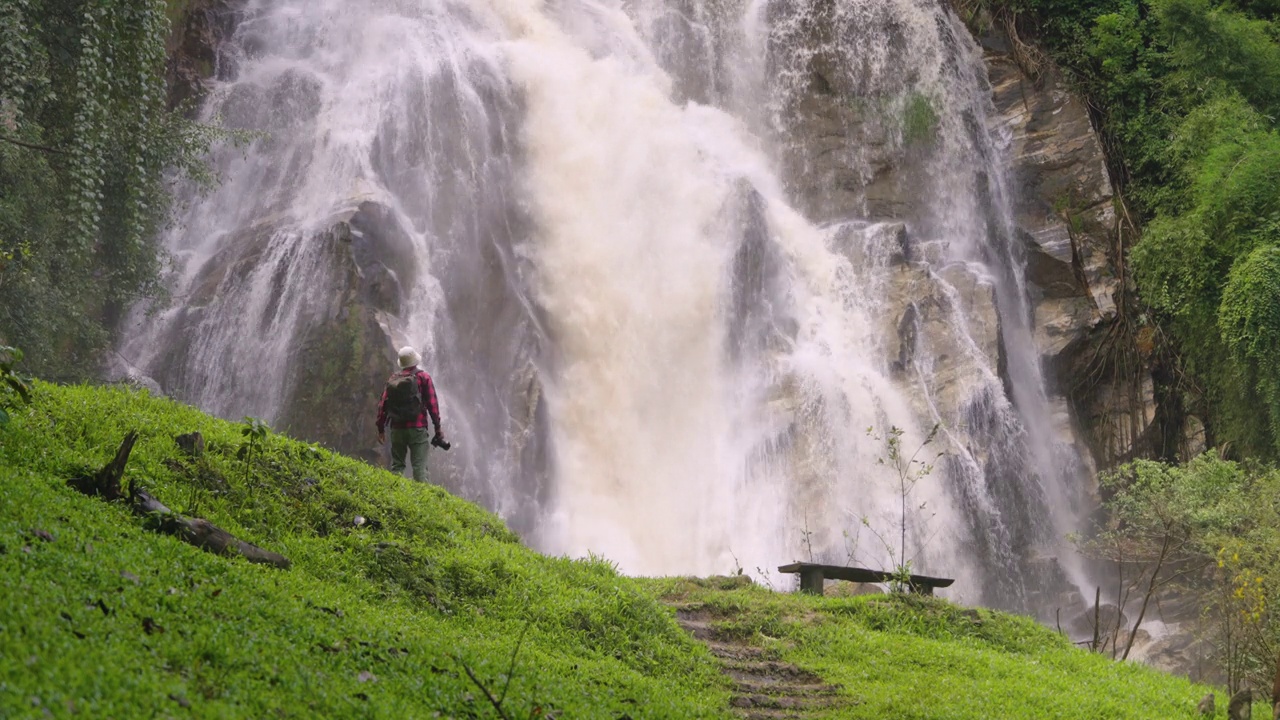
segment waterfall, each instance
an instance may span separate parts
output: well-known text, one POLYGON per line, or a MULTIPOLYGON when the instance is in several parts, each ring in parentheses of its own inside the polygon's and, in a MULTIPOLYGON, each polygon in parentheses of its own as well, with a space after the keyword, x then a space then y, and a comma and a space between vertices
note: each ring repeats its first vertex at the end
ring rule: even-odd
POLYGON ((1012 211, 1005 136, 990 123, 990 94, 978 48, 953 13, 934 0, 249 0, 202 115, 260 134, 246 147, 221 147, 212 159, 220 184, 182 190, 184 211, 164 242, 174 260, 173 304, 135 312, 119 353, 178 397, 224 417, 254 416, 371 458, 373 406, 397 345, 418 345, 439 389, 446 428, 459 447, 431 458, 433 479, 492 508, 538 548, 553 553, 602 555, 639 574, 752 572, 797 559, 891 567, 904 553, 917 571, 957 576, 956 598, 1022 610, 1048 581, 1041 559, 1058 557, 1079 516, 1082 466, 1050 404, 1034 346, 1012 211), (910 456, 936 433, 917 456, 928 465, 904 503, 888 442, 910 456))

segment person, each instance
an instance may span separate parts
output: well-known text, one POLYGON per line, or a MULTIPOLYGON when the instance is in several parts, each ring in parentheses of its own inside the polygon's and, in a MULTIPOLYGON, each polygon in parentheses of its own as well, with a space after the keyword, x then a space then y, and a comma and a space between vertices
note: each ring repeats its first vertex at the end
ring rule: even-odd
POLYGON ((406 452, 410 455, 415 481, 426 483, 429 479, 426 465, 429 443, 447 449, 448 445, 444 439, 434 384, 429 374, 417 367, 422 358, 413 347, 403 347, 398 352, 399 371, 390 377, 380 399, 376 423, 379 446, 386 443, 386 425, 391 425, 391 472, 400 474, 404 472, 406 452), (427 430, 428 418, 435 428, 434 438, 428 439, 427 430))

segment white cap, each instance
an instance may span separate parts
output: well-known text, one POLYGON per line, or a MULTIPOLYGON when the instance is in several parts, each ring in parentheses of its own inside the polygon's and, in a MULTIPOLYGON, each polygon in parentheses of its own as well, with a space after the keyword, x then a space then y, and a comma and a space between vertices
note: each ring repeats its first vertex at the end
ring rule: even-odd
POLYGON ((400 368, 403 369, 418 365, 421 360, 420 354, 412 347, 407 346, 402 348, 398 352, 398 360, 400 368))

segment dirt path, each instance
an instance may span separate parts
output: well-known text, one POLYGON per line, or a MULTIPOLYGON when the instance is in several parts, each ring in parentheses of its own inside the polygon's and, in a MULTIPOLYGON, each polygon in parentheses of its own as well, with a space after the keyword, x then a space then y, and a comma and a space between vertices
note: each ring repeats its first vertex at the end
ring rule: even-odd
POLYGON ((825 683, 820 677, 794 665, 770 659, 768 652, 743 640, 717 633, 713 625, 714 617, 700 608, 674 605, 680 625, 709 648, 722 665, 722 672, 734 682, 734 692, 730 703, 737 716, 751 720, 762 720, 780 718, 810 718, 825 715, 830 717, 833 710, 848 704, 849 699, 838 695, 839 687, 825 683))

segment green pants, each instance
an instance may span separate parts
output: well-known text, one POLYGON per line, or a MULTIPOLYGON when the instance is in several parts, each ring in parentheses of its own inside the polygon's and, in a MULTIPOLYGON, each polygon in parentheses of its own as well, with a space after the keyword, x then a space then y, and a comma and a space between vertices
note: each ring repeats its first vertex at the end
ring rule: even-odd
POLYGON ((410 454, 414 479, 419 482, 428 482, 428 476, 426 464, 428 451, 430 444, 430 436, 427 428, 392 428, 390 432, 391 454, 391 464, 390 471, 398 475, 402 474, 405 468, 405 459, 406 451, 410 454))

